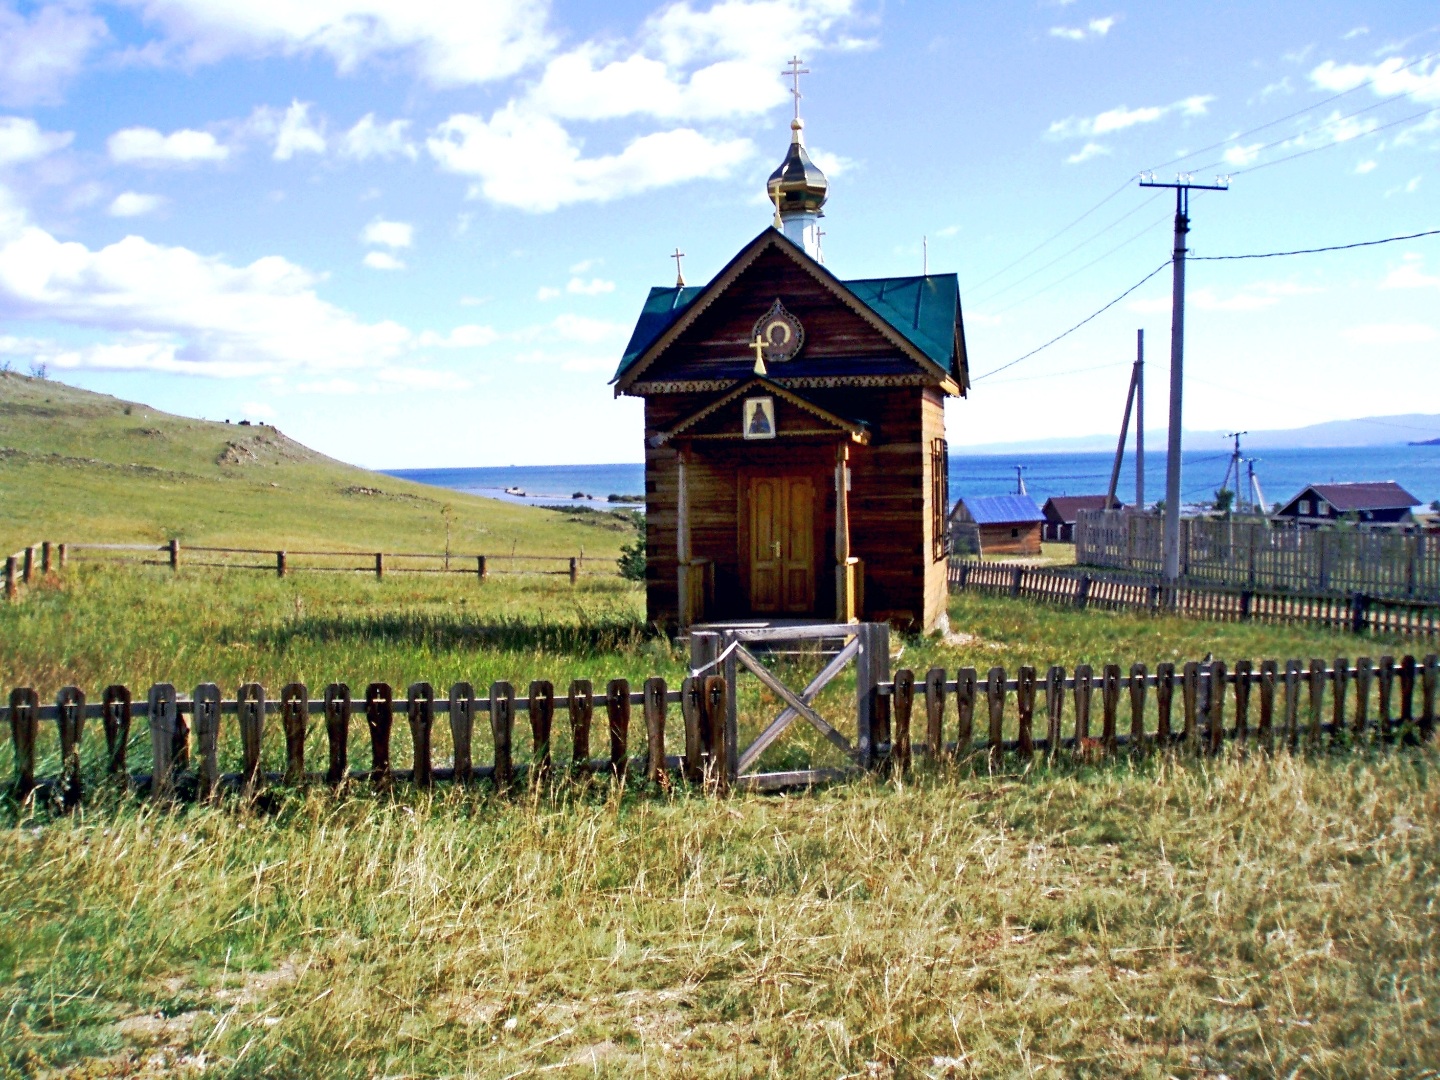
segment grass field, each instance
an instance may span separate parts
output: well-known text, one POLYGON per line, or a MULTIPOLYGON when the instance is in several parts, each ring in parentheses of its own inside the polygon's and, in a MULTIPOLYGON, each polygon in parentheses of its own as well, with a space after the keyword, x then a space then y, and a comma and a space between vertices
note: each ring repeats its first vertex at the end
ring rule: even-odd
MULTIPOLYGON (((1431 1076, 1440 1057, 1440 855, 1436 749, 1077 764, 921 764, 905 778, 880 775, 798 795, 719 798, 590 780, 496 795, 487 784, 377 794, 367 787, 274 789, 263 803, 159 806, 103 784, 98 722, 86 729, 87 802, 67 817, 44 805, 0 803, 0 1076, 542 1076, 1054 1077, 1431 1076)), ((78 565, 0 607, 0 686, 33 685, 50 701, 60 686, 219 682, 229 697, 241 681, 351 684, 512 680, 629 679, 684 675, 684 652, 644 626, 641 590, 617 578, 313 577, 78 565)), ((313 503, 315 538, 360 521, 369 548, 433 535, 436 493, 321 461, 213 466, 230 432, 186 428, 148 468, 173 470, 197 446, 183 481, 48 458, 76 454, 32 411, 27 444, 4 428, 0 495, 26 492, 12 543, 104 527, 102 539, 165 538, 154 493, 169 484, 194 536, 264 542, 313 503), (356 482, 415 497, 366 501, 384 513, 357 516, 342 489, 356 482), (236 512, 223 526, 198 511, 218 504, 236 512)), ((894 638, 892 664, 916 669, 1179 660, 1350 656, 1419 651, 1414 641, 1077 610, 965 594, 951 600, 951 638, 894 638)), ((534 547, 603 532, 553 514, 464 499, 469 522, 534 547)), ((116 427, 108 459, 140 462, 134 416, 118 405, 90 427, 116 427)), ((741 699, 742 730, 753 731, 777 706, 750 683, 741 699)), ((770 766, 823 751, 802 738, 775 750, 770 766)), ((41 730, 41 773, 57 769, 54 724, 41 730)), ((52 395, 64 388, 7 377, 0 388, 52 395)), ((239 741, 228 717, 221 765, 236 768, 239 741)), ((819 706, 844 717, 848 687, 839 684, 819 706)), ((150 759, 144 724, 136 724, 131 760, 150 759)), ((409 735, 396 723, 396 767, 407 763, 409 735)), ((363 764, 364 720, 351 733, 352 761, 363 764)), ((436 761, 449 755, 447 725, 436 723, 436 761)), ((324 761, 319 724, 312 724, 309 761, 324 761)), ((281 738, 272 718, 266 752, 278 766, 281 738)), ((530 750, 522 717, 516 757, 530 750)))
POLYGON ((613 516, 563 514, 440 490, 349 466, 320 455, 271 428, 193 420, 50 381, 0 371, 0 555, 39 541, 184 543, 242 547, 444 551, 448 524, 451 550, 469 554, 578 554, 611 563, 634 530, 613 516))
MULTIPOLYGON (((488 790, 283 792, 269 813, 184 806, 164 811, 96 786, 84 810, 68 820, 11 806, 0 845, 0 1037, 13 1075, 303 1074, 388 1075, 994 1076, 1416 1075, 1440 1057, 1437 951, 1436 755, 1433 750, 1350 757, 1039 768, 922 767, 905 782, 877 777, 805 795, 716 799, 588 783, 499 797, 488 790)), ((63 682, 221 682, 349 679, 512 681, 684 674, 681 653, 644 631, 640 591, 617 580, 391 581, 86 568, 0 609, 0 681, 54 690, 63 682)), ((896 640, 896 663, 914 667, 1184 658, 1357 655, 1361 641, 1340 635, 1077 611, 967 595, 950 612, 965 638, 896 640)), ((89 731, 89 771, 98 782, 98 731, 89 731)), ((745 702, 755 721, 773 703, 753 693, 745 702)))

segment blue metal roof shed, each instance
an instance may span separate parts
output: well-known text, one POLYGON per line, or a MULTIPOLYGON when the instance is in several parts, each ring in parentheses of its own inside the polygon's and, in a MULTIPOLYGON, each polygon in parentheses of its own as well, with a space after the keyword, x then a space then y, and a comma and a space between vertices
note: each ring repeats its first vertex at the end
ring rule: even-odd
POLYGON ((952 514, 958 521, 969 521, 979 525, 1006 525, 1040 523, 1045 520, 1041 510, 1028 495, 1000 495, 996 496, 975 496, 962 498, 957 502, 952 514))

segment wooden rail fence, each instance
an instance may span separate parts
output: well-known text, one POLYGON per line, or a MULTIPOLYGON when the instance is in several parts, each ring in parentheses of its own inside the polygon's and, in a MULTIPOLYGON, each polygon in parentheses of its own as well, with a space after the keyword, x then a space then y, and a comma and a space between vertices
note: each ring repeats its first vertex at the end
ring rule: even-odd
MULTIPOLYGON (((1265 520, 1187 518, 1181 520, 1181 575, 1187 584, 1206 584, 1258 590, 1347 595, 1359 592, 1376 597, 1420 599, 1440 603, 1440 536, 1408 531, 1335 527, 1313 529, 1273 525, 1265 520)), ((1080 511, 1075 528, 1077 564, 1156 575, 1164 572, 1162 516, 1123 510, 1080 511)))
MULTIPOLYGON (((155 684, 141 700, 124 685, 107 686, 95 701, 74 685, 61 688, 53 705, 42 705, 34 687, 12 689, 3 718, 9 723, 15 759, 14 798, 47 798, 69 809, 82 801, 86 773, 80 761, 86 719, 103 724, 106 777, 162 797, 216 798, 224 788, 252 797, 265 785, 365 781, 381 786, 487 779, 499 789, 556 776, 552 750, 556 712, 569 714, 572 772, 640 779, 666 788, 677 775, 722 794, 734 787, 778 788, 737 777, 725 736, 728 695, 723 675, 686 678, 675 692, 660 678, 648 678, 637 693, 625 679, 610 680, 601 694, 586 680, 576 680, 561 698, 550 681, 533 681, 523 699, 510 682, 494 682, 486 698, 462 681, 441 697, 428 682, 413 683, 400 698, 388 683, 370 683, 358 702, 345 683, 331 683, 317 701, 302 683, 289 683, 271 700, 261 684, 244 684, 227 700, 214 683, 200 684, 185 701, 170 683, 155 684), (56 723, 61 773, 45 780, 36 776, 36 746, 41 722, 56 723), (127 756, 133 723, 146 720, 151 750, 150 772, 131 776, 127 756), (306 743, 311 717, 323 717, 329 758, 324 772, 307 769, 306 743), (242 747, 239 771, 223 772, 218 754, 225 717, 235 717, 242 747), (391 766, 392 730, 398 715, 408 719, 414 767, 401 771, 391 766), (352 771, 348 738, 357 713, 363 715, 370 739, 369 768, 352 771), (276 713, 285 744, 284 771, 263 772, 264 745, 276 713), (441 713, 449 717, 453 762, 437 767, 431 750, 432 729, 441 713), (667 756, 665 741, 668 708, 679 704, 684 723, 684 755, 667 756), (494 753, 488 766, 473 762, 474 731, 481 714, 488 714, 494 753), (532 733, 529 765, 515 762, 515 717, 524 712, 532 733), (608 757, 591 758, 592 719, 603 708, 608 734, 608 757), (632 758, 630 732, 633 706, 643 712, 644 753, 632 758)), ((1431 742, 1434 735, 1440 660, 1405 657, 1288 661, 1158 663, 1152 673, 1144 663, 1065 669, 1022 666, 1014 678, 995 666, 982 679, 975 668, 929 670, 921 679, 907 669, 872 689, 869 704, 876 765, 905 770, 916 753, 956 760, 982 754, 991 768, 1000 768, 1009 754, 1021 766, 1038 753, 1052 761, 1064 752, 1083 759, 1175 749, 1190 753, 1219 753, 1226 742, 1264 752, 1354 750, 1431 742), (1121 700, 1128 700, 1128 724, 1122 731, 1121 700), (1154 724, 1146 699, 1155 691, 1154 724), (1091 721, 1099 692, 1098 727, 1091 721)))
POLYGON ((56 543, 49 541, 27 547, 6 558, 6 598, 15 598, 22 584, 30 584, 36 573, 50 574, 66 568, 70 562, 107 562, 132 565, 162 565, 178 571, 182 565, 209 568, 270 571, 283 578, 293 572, 373 573, 378 580, 395 573, 461 574, 484 580, 494 573, 568 576, 572 584, 581 576, 610 576, 611 570, 586 570, 584 553, 576 556, 513 554, 492 555, 425 552, 371 552, 356 550, 311 550, 261 549, 194 545, 183 547, 177 539, 163 544, 56 543))
POLYGON ((1157 578, 1109 576, 1086 567, 1058 568, 1015 564, 956 561, 948 569, 951 591, 975 590, 996 595, 1028 598, 1085 608, 1178 613, 1184 616, 1214 620, 1274 624, 1307 624, 1356 633, 1387 633, 1434 636, 1440 633, 1440 602, 1411 601, 1357 593, 1350 596, 1294 594, 1190 584, 1170 585, 1157 578))

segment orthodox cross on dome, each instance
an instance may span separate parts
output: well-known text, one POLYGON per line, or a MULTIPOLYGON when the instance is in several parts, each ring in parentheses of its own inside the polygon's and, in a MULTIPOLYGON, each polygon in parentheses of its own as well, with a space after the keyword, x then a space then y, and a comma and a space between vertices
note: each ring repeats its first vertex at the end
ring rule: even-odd
POLYGON ((681 261, 685 255, 677 246, 674 252, 670 257, 676 261, 677 269, 676 287, 683 287, 685 284, 681 265, 681 261))
POLYGON ((802 95, 800 89, 800 76, 810 73, 809 69, 805 69, 801 66, 804 62, 796 55, 788 62, 788 70, 780 73, 792 79, 792 93, 794 100, 794 119, 799 121, 799 106, 802 95))

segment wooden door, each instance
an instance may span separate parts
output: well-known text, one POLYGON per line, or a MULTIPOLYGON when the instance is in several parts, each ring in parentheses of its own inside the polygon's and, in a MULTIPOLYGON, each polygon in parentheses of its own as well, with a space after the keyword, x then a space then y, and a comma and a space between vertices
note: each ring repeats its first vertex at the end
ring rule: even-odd
POLYGON ((750 585, 750 608, 755 614, 805 614, 813 611, 815 577, 814 554, 814 484, 808 477, 753 477, 749 486, 750 585))

